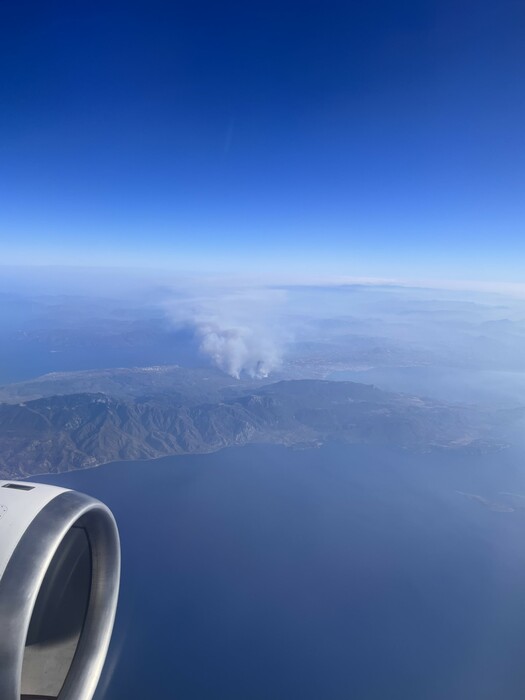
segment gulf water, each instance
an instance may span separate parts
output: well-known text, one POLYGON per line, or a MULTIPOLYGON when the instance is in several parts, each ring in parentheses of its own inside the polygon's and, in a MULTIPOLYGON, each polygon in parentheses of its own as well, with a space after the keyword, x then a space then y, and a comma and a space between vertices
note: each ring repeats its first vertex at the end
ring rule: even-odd
POLYGON ((467 700, 522 699, 525 693, 525 473, 521 453, 509 450, 484 455, 465 452, 414 454, 382 448, 328 444, 318 449, 295 450, 278 446, 231 448, 210 455, 180 456, 145 462, 112 463, 99 468, 40 479, 84 491, 105 501, 116 514, 122 539, 123 560, 121 597, 113 641, 96 700, 350 700, 467 700))

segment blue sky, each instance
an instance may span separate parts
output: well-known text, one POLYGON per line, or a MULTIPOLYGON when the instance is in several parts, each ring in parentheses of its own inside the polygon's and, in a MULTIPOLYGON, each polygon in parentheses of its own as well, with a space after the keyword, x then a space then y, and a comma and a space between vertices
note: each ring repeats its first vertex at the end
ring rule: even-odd
POLYGON ((520 2, 386 2, 174 2, 27 2, 20 0, 0 6, 0 232, 3 263, 140 265, 211 271, 266 271, 415 278, 522 280, 525 257, 525 6, 520 2))

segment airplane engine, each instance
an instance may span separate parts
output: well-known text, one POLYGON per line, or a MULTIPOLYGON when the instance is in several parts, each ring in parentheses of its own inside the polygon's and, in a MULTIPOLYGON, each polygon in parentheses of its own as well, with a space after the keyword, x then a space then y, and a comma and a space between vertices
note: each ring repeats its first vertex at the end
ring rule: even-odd
POLYGON ((111 511, 96 499, 74 491, 36 483, 0 481, 0 700, 91 700, 96 689, 108 650, 116 611, 120 576, 120 545, 117 527, 111 511))

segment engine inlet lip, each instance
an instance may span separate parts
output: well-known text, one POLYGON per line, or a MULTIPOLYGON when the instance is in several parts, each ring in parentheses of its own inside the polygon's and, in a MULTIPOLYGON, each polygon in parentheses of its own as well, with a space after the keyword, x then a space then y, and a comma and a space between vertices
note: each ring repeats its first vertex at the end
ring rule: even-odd
POLYGON ((117 606, 120 576, 120 545, 117 527, 111 511, 102 503, 86 495, 73 491, 65 491, 56 496, 39 511, 20 539, 0 580, 0 621, 2 625, 0 636, 0 699, 5 700, 20 700, 23 662, 27 635, 38 594, 47 571, 59 546, 74 524, 81 524, 87 535, 91 551, 92 566, 91 587, 86 615, 74 657, 57 700, 91 700, 96 689, 108 650, 117 606))

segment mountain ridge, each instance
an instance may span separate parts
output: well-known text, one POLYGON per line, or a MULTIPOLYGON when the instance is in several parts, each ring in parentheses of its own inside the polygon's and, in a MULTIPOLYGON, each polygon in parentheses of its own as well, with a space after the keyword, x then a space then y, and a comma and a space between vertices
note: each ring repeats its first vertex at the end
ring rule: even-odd
POLYGON ((285 380, 262 386, 238 388, 239 395, 224 397, 213 390, 209 401, 181 403, 178 394, 169 390, 153 395, 122 399, 99 392, 48 396, 23 402, 0 404, 0 477, 12 478, 91 467, 110 461, 148 459, 170 455, 212 452, 224 447, 254 443, 276 443, 288 445, 316 444, 331 439, 353 442, 382 444, 421 451, 437 448, 447 449, 500 447, 492 437, 495 417, 473 408, 383 391, 371 385, 321 380, 285 380))

